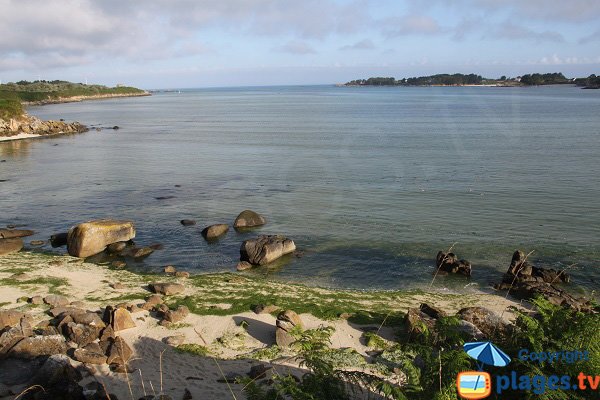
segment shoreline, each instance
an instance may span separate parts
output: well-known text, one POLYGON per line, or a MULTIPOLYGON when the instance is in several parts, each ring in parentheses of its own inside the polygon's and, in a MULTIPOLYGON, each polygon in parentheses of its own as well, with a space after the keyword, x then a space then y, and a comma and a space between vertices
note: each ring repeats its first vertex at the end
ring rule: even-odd
POLYGON ((22 105, 27 106, 40 106, 52 104, 61 104, 66 103, 79 102, 91 100, 98 100, 114 98, 133 97, 139 97, 150 96, 153 94, 147 91, 142 92, 144 93, 134 93, 112 94, 101 94, 89 96, 76 96, 61 98, 51 99, 38 101, 26 102, 22 102, 22 105))
MULTIPOLYGON (((161 378, 158 367, 160 355, 167 370, 164 393, 180 399, 185 387, 197 398, 230 399, 231 393, 227 385, 218 381, 222 376, 246 371, 252 366, 266 363, 275 369, 288 370, 300 375, 304 372, 295 358, 285 357, 286 352, 272 357, 258 354, 269 353, 275 344, 276 314, 283 309, 295 309, 308 330, 328 325, 334 329, 330 346, 335 349, 351 348, 367 359, 372 349, 365 343, 364 333, 376 331, 387 340, 392 340, 405 312, 424 303, 432 304, 446 312, 453 313, 464 307, 479 306, 489 308, 508 322, 515 318, 512 308, 526 309, 516 301, 492 294, 476 294, 460 295, 418 291, 371 291, 333 290, 268 280, 237 273, 202 274, 184 278, 163 274, 144 275, 90 263, 75 257, 23 251, 0 257, 0 308, 24 311, 32 315, 35 321, 47 321, 49 306, 28 304, 23 299, 51 294, 64 295, 80 308, 100 313, 105 306, 121 304, 130 309, 136 327, 118 332, 133 350, 131 380, 139 393, 140 375, 156 384, 161 378), (190 314, 176 324, 160 324, 155 313, 143 310, 138 306, 151 294, 146 286, 153 281, 180 283, 186 288, 183 293, 164 297, 171 310, 183 304, 189 307, 190 314), (166 338, 178 336, 190 348, 208 351, 200 357, 165 344, 166 338), (250 303, 260 303, 270 307, 269 312, 252 312, 250 303), (189 380, 190 375, 200 380, 189 380)), ((118 398, 129 398, 128 382, 124 375, 110 370, 107 365, 94 365, 88 379, 106 383, 118 398)), ((231 384, 232 390, 241 398, 245 397, 240 384, 231 384)))

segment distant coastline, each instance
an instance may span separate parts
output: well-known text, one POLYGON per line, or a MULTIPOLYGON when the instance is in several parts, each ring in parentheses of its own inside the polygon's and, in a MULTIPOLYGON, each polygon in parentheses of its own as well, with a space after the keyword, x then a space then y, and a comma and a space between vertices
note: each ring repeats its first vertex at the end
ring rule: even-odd
POLYGON ((48 99, 44 100, 34 101, 25 101, 21 103, 26 106, 33 105, 39 105, 58 104, 65 103, 86 101, 91 100, 98 100, 111 98, 132 97, 151 96, 152 94, 146 91, 141 92, 143 93, 121 93, 107 94, 89 95, 85 95, 66 97, 61 97, 48 99))
POLYGON ((573 85, 581 87, 585 89, 596 89, 600 88, 600 77, 593 74, 585 78, 568 78, 559 72, 542 74, 536 73, 513 77, 502 76, 497 79, 485 78, 480 75, 474 74, 439 74, 426 76, 397 79, 393 77, 372 77, 365 79, 357 79, 335 86, 344 87, 382 86, 391 87, 399 86, 406 87, 493 87, 520 87, 535 86, 558 85, 573 85))

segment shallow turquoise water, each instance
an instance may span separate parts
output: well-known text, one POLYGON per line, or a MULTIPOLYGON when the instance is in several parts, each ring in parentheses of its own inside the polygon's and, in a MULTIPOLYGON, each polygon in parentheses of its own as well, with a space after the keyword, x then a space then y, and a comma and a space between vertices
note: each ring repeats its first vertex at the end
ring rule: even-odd
MULTIPOLYGON (((0 224, 23 224, 38 230, 40 239, 85 219, 107 217, 134 219, 140 243, 162 242, 166 247, 133 267, 154 270, 167 263, 198 271, 230 271, 238 261, 240 241, 260 233, 282 233, 294 239, 304 254, 302 258, 289 257, 279 267, 254 271, 280 278, 328 286, 364 288, 405 288, 429 286, 436 252, 454 245, 454 251, 475 265, 470 288, 484 289, 500 280, 515 249, 534 250, 532 258, 537 264, 570 269, 576 287, 594 291, 600 284, 600 91, 563 87, 515 88, 345 88, 316 86, 188 90, 181 93, 161 93, 146 97, 31 107, 29 112, 42 118, 77 120, 89 125, 120 126, 120 130, 93 131, 76 136, 0 144, 0 179, 9 179, 0 183, 0 224), (264 214, 270 223, 256 232, 241 234, 232 231, 217 244, 206 244, 199 233, 204 225, 231 221, 246 207, 264 214), (196 218, 197 227, 182 227, 179 219, 196 218), (162 196, 176 196, 167 200, 155 200, 162 196)), ((452 278, 437 278, 434 286, 461 289, 469 282, 452 278)))

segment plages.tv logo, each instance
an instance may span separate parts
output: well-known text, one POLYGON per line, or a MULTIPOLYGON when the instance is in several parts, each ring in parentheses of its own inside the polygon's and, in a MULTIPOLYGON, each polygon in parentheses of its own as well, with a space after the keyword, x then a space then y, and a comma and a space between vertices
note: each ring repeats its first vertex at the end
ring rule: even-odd
POLYGON ((496 346, 490 342, 472 342, 464 344, 463 348, 468 355, 477 361, 479 371, 471 371, 461 372, 457 378, 457 390, 460 397, 470 400, 483 399, 491 395, 491 378, 489 373, 483 371, 484 365, 491 365, 500 367, 504 367, 510 363, 511 358, 496 346))

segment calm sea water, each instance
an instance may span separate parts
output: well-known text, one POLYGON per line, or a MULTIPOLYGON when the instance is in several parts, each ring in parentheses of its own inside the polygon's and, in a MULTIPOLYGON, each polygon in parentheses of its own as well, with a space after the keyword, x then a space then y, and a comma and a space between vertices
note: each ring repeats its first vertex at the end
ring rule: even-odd
POLYGON ((470 282, 454 277, 437 277, 435 287, 456 290, 484 289, 501 278, 516 248, 534 252, 531 258, 537 264, 561 269, 569 266, 576 290, 588 291, 600 288, 600 92, 569 87, 512 88, 344 88, 317 86, 187 90, 144 97, 31 107, 28 112, 41 118, 77 120, 89 125, 120 126, 120 130, 91 131, 77 136, 0 143, 0 180, 0 223, 30 226, 39 232, 35 238, 45 238, 83 220, 109 217, 135 220, 138 244, 162 243, 166 247, 131 268, 154 271, 167 264, 200 272, 234 271, 241 241, 259 234, 283 234, 293 238, 304 257, 288 257, 273 268, 259 268, 251 273, 324 286, 362 288, 416 288, 430 285, 436 252, 454 245, 454 251, 474 264, 474 277, 470 282), (218 243, 207 244, 199 234, 203 226, 214 223, 232 223, 237 214, 248 207, 267 217, 269 224, 251 233, 231 232, 218 243), (186 217, 199 221, 196 227, 182 227, 178 221, 186 217))

